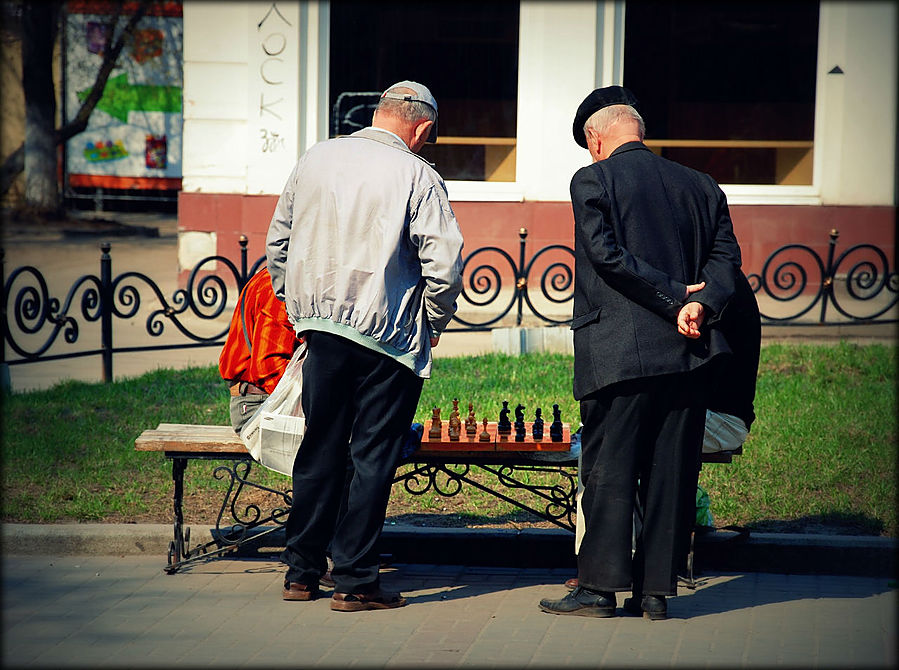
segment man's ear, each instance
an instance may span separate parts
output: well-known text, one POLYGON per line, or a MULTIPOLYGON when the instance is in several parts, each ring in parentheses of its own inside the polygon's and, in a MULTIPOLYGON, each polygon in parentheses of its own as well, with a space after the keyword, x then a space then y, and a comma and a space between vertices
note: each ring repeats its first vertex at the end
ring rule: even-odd
POLYGON ((601 139, 595 129, 591 128, 585 128, 585 136, 588 150, 594 162, 600 160, 602 143, 601 144, 601 139))
POLYGON ((413 141, 415 146, 422 147, 426 141, 434 124, 434 121, 428 120, 423 120, 414 127, 413 141))

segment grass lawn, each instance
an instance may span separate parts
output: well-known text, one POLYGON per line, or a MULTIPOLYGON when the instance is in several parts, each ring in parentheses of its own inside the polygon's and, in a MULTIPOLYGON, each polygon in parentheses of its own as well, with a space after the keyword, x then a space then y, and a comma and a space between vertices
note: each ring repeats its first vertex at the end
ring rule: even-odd
MULTIPOLYGON (((842 344, 836 345, 773 345, 763 347, 756 402, 757 420, 742 455, 731 464, 705 465, 699 482, 709 492, 716 525, 739 524, 758 530, 792 532, 831 532, 896 536, 896 352, 891 346, 842 344)), ((171 518, 171 465, 159 454, 135 453, 133 441, 140 432, 161 422, 228 424, 228 394, 214 367, 178 371, 161 370, 112 384, 63 383, 49 390, 15 394, 2 398, 2 518, 4 522, 169 522, 171 518)), ((572 356, 541 354, 513 357, 494 354, 435 360, 433 378, 425 384, 416 420, 424 422, 437 404, 446 418, 456 397, 464 414, 472 401, 477 417, 495 420, 504 399, 531 409, 539 405, 550 418, 552 403, 559 403, 563 421, 578 425, 577 405, 571 396, 572 356)), ((416 498, 394 486, 389 511, 389 519, 446 525, 528 525, 535 519, 507 503, 469 487, 450 499, 433 493, 416 498)), ((189 523, 214 523, 225 483, 210 476, 213 463, 193 463, 185 479, 185 520, 189 523)), ((255 471, 261 483, 276 489, 289 489, 290 479, 259 467, 255 471)))

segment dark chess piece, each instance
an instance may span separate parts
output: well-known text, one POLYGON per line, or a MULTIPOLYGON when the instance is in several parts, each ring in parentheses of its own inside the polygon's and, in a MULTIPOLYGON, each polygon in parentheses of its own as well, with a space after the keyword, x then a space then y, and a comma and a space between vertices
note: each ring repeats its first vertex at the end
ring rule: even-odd
POLYGON ((515 441, 519 442, 523 442, 525 438, 524 407, 520 402, 515 409, 515 441))
POLYGON ((449 419, 448 432, 448 436, 451 441, 458 441, 461 434, 461 429, 462 425, 458 409, 458 399, 453 399, 453 409, 449 419))
POLYGON ((469 401, 468 410, 468 415, 465 421, 465 429, 468 436, 473 437, 477 434, 477 422, 473 408, 473 404, 469 401))
POLYGON ((483 422, 483 429, 479 436, 479 441, 484 442, 490 442, 491 438, 489 433, 487 429, 488 422, 487 417, 484 417, 483 422))
POLYGON ((553 404, 553 421, 550 427, 550 439, 554 442, 560 442, 563 438, 563 427, 560 416, 561 414, 560 409, 558 404, 553 404))
POLYGON ((440 440, 442 436, 442 422, 440 418, 440 408, 434 407, 432 411, 431 426, 428 434, 429 440, 440 440))
POLYGON ((524 409, 525 409, 523 405, 519 403, 515 409, 515 416, 516 420, 515 423, 516 427, 524 425, 524 409))
POLYGON ((544 421, 542 417, 542 410, 538 407, 535 411, 535 419, 532 425, 532 436, 535 441, 539 441, 543 439, 544 425, 544 421))
POLYGON ((498 425, 497 428, 497 433, 501 435, 507 435, 511 433, 511 424, 509 420, 509 414, 508 401, 502 401, 503 407, 500 412, 498 425))

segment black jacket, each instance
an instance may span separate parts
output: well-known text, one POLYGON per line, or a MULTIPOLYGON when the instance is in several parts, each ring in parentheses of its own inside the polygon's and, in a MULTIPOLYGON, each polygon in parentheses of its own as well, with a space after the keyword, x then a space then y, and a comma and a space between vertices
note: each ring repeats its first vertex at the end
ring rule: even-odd
POLYGON ((576 171, 570 184, 575 223, 575 279, 573 321, 575 362, 574 395, 576 399, 620 381, 693 370, 729 349, 720 331, 706 327, 702 338, 693 341, 677 333, 676 316, 682 306, 687 285, 706 280, 706 288, 689 297, 707 306, 706 324, 712 325, 734 292, 735 270, 741 266, 740 251, 734 235, 725 196, 711 177, 655 155, 641 142, 630 142, 616 149, 608 158, 576 171))
POLYGON ((708 393, 708 409, 737 416, 750 428, 755 418, 754 403, 760 356, 761 328, 759 308, 755 295, 746 277, 739 271, 736 278, 735 294, 725 307, 719 319, 712 327, 721 331, 734 355, 718 357, 714 364, 714 372, 709 376, 708 393))

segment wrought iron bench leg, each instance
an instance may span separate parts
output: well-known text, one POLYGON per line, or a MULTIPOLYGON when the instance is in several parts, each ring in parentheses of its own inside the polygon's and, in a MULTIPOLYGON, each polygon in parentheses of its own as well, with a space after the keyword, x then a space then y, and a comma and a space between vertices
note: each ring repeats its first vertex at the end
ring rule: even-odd
POLYGON ((187 549, 189 545, 189 528, 186 537, 184 532, 183 513, 183 489, 184 475, 187 465, 187 458, 172 458, 172 476, 174 484, 173 505, 174 520, 173 525, 174 538, 170 544, 167 559, 168 566, 165 570, 171 574, 177 570, 177 565, 183 558, 187 558, 187 549))
POLYGON ((231 466, 217 466, 212 475, 217 479, 228 478, 228 485, 211 540, 190 548, 190 527, 185 527, 183 513, 183 493, 184 475, 189 457, 173 457, 172 475, 174 483, 173 508, 174 514, 174 538, 169 546, 167 566, 163 569, 169 574, 174 574, 184 566, 237 550, 249 542, 254 542, 282 528, 291 505, 289 493, 269 488, 248 480, 252 462, 248 459, 233 460, 231 466), (265 516, 255 504, 250 504, 244 513, 248 518, 238 518, 237 500, 245 486, 281 497, 285 506, 275 508, 265 516), (222 520, 229 509, 236 523, 226 529, 222 529, 222 520), (269 522, 275 522, 276 526, 257 533, 247 533, 269 522))

